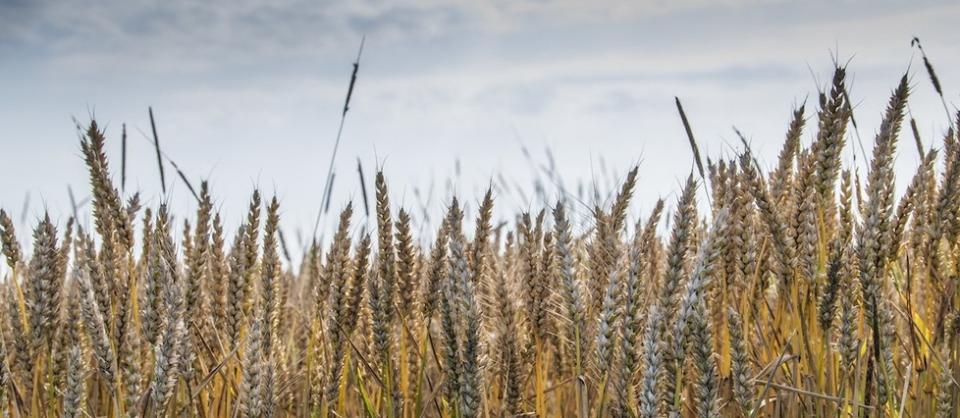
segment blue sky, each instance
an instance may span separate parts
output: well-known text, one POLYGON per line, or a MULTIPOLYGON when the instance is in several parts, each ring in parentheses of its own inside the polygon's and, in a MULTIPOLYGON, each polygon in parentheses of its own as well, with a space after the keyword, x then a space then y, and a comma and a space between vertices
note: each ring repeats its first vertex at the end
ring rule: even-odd
MULTIPOLYGON (((368 39, 338 159, 333 211, 360 195, 355 163, 361 158, 369 180, 376 165, 385 168, 395 202, 418 208, 434 184, 428 210, 435 217, 452 190, 472 203, 498 175, 526 188, 527 200, 515 191, 498 191, 501 214, 540 207, 530 200, 535 171, 521 149, 526 148, 536 163, 547 163, 547 147, 572 190, 579 180, 605 187, 638 162, 641 178, 633 215, 648 212, 657 197, 672 199, 691 167, 691 155, 672 98, 680 96, 705 155, 731 157, 737 143, 732 125, 745 133, 764 164, 774 163, 792 108, 807 99, 810 117, 818 86, 829 80, 833 56, 849 61, 859 132, 868 152, 887 96, 903 73, 909 71, 914 92, 910 105, 926 144, 938 143, 948 122, 909 40, 919 35, 941 76, 951 106, 959 101, 960 82, 950 70, 960 68, 960 43, 954 26, 960 19, 960 3, 945 1, 823 1, 796 2, 752 0, 614 1, 530 0, 481 2, 424 0, 343 2, 287 0, 264 2, 94 0, 79 7, 73 2, 0 0, 0 206, 31 223, 46 209, 63 224, 70 213, 67 185, 82 199, 88 191, 72 117, 84 122, 93 114, 106 127, 115 176, 119 181, 120 125, 126 123, 130 132, 128 190, 140 190, 152 207, 167 199, 179 213, 193 213, 193 201, 168 166, 169 195, 162 197, 152 147, 142 133, 149 132, 148 105, 155 109, 162 146, 195 183, 209 178, 220 210, 234 226, 254 186, 282 198, 284 228, 293 241, 298 229, 310 232, 318 205, 352 61, 362 34, 368 39), (27 193, 31 202, 25 215, 21 211, 27 193)), ((901 189, 919 161, 910 141, 897 155, 901 189)), ((854 148, 848 146, 844 159, 851 162, 854 148)))

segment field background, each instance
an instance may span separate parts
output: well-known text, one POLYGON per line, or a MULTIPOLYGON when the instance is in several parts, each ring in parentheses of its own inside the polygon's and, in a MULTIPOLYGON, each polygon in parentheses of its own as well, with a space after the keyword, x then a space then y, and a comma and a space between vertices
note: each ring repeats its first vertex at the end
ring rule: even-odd
POLYGON ((427 0, 322 5, 299 1, 153 4, 100 0, 88 6, 0 0, 0 278, 0 415, 16 417, 136 416, 469 418, 506 416, 573 417, 959 417, 960 403, 960 120, 955 69, 960 67, 954 24, 960 20, 960 5, 941 2, 806 3, 802 6, 772 2, 601 2, 587 7, 567 1, 446 4, 427 0))

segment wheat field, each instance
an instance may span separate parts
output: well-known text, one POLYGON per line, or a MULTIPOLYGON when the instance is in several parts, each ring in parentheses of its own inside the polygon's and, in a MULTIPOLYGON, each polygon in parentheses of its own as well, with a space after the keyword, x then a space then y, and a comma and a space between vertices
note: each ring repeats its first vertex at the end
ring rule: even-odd
POLYGON ((853 116, 845 69, 839 67, 817 103, 795 108, 778 160, 765 171, 745 143, 735 158, 708 161, 687 179, 675 201, 661 201, 639 221, 628 219, 628 207, 638 180, 634 167, 609 197, 589 204, 564 199, 496 223, 492 191, 474 206, 475 219, 463 219, 467 202, 444 201, 446 215, 437 230, 417 231, 408 209, 392 203, 385 174, 375 176, 375 231, 356 227, 354 203, 342 202, 338 227, 324 246, 315 240, 297 266, 280 261, 279 202, 253 191, 246 217, 230 223, 215 212, 213 191, 200 185, 196 213, 174 216, 165 205, 141 207, 139 196, 123 196, 114 183, 101 127, 92 121, 82 129, 80 148, 90 177, 93 227, 86 231, 73 220, 57 226, 46 216, 33 227, 31 255, 22 250, 30 231, 16 231, 7 212, 0 212, 3 254, 9 269, 0 289, 0 410, 9 417, 195 416, 202 417, 594 417, 957 417, 960 401, 960 299, 956 294, 960 262, 960 138, 954 129, 942 134, 942 142, 925 146, 903 126, 911 88, 905 75, 893 89, 862 173, 841 163, 853 116), (915 152, 924 157, 902 196, 895 196, 893 160, 898 152, 915 152))

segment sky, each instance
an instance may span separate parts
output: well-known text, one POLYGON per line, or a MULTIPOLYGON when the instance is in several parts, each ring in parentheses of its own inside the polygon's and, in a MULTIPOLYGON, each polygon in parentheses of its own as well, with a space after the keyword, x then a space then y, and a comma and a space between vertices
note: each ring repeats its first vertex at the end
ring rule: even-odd
MULTIPOLYGON (((362 37, 366 38, 357 82, 336 160, 331 214, 323 218, 320 235, 330 228, 333 214, 351 200, 363 207, 356 165, 361 161, 370 193, 375 168, 384 169, 394 205, 410 208, 418 225, 430 228, 454 193, 474 208, 486 187, 494 182, 499 217, 544 206, 532 191, 541 166, 553 164, 570 190, 595 185, 605 194, 634 165, 639 165, 639 184, 630 216, 642 216, 662 197, 671 208, 681 184, 693 167, 691 152, 673 100, 680 97, 704 156, 729 158, 740 150, 733 126, 744 133, 763 166, 773 166, 793 108, 806 102, 808 119, 814 117, 817 91, 829 81, 835 59, 848 62, 858 130, 851 133, 843 158, 847 164, 863 160, 856 133, 868 154, 888 95, 905 72, 914 91, 909 105, 926 146, 938 146, 949 121, 909 40, 917 35, 941 77, 950 109, 960 102, 960 81, 950 69, 960 68, 960 3, 942 0, 895 1, 639 0, 545 0, 475 1, 403 0, 317 1, 95 0, 83 3, 42 0, 0 0, 0 205, 13 215, 23 238, 45 210, 62 226, 72 212, 68 185, 79 202, 89 195, 74 119, 85 125, 93 116, 105 128, 113 178, 119 183, 121 125, 129 132, 126 195, 138 190, 149 207, 168 202, 177 214, 193 213, 196 202, 167 164, 167 194, 162 194, 147 109, 153 107, 162 149, 195 185, 207 179, 230 231, 239 223, 254 187, 281 200, 282 226, 293 247, 310 237, 316 219, 353 62, 362 37)), ((897 152, 898 185, 901 190, 920 160, 910 139, 897 152)), ((803 141, 807 145, 815 133, 811 119, 803 141)), ((551 202, 559 195, 549 184, 544 193, 551 202)), ((81 223, 89 224, 88 206, 81 208, 81 223)), ((582 201, 575 209, 585 215, 588 208, 582 201)))

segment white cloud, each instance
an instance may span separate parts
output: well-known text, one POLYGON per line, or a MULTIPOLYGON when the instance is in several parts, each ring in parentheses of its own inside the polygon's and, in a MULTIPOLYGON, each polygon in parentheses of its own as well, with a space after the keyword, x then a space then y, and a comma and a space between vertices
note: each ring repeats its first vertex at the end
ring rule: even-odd
POLYGON ((438 41, 467 34, 479 37, 521 33, 532 37, 561 35, 564 31, 593 26, 617 28, 630 25, 661 27, 663 21, 672 22, 673 30, 665 36, 634 40, 640 44, 660 43, 664 49, 685 41, 712 42, 703 32, 720 28, 729 35, 749 33, 751 25, 762 28, 782 24, 787 31, 796 20, 828 21, 842 15, 844 24, 888 10, 903 10, 896 15, 925 9, 924 5, 898 6, 894 3, 864 9, 860 4, 810 3, 809 12, 778 16, 777 10, 799 8, 773 0, 723 0, 640 1, 618 0, 587 2, 571 0, 469 1, 455 2, 432 0, 321 2, 302 0, 277 0, 269 2, 250 0, 225 2, 217 1, 174 0, 160 3, 146 0, 93 0, 80 7, 73 3, 48 0, 25 2, 19 0, 0 3, 0 44, 40 50, 58 66, 85 69, 92 73, 116 68, 165 74, 225 70, 233 66, 263 65, 266 60, 302 59, 355 48, 357 38, 364 32, 381 45, 390 46, 419 41, 438 41), (751 24, 737 27, 723 23, 729 19, 747 20, 751 24))

